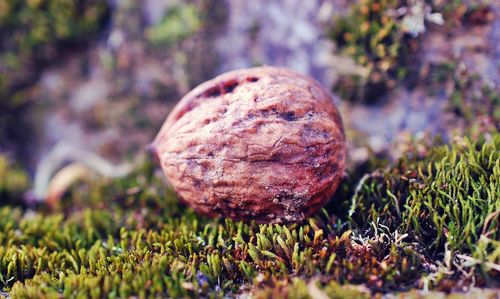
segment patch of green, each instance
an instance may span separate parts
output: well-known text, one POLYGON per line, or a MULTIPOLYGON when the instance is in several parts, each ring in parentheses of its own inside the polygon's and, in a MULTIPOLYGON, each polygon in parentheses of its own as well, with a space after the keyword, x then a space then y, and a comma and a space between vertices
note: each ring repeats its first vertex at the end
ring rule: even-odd
POLYGON ((155 26, 151 27, 146 30, 146 36, 148 41, 158 46, 166 46, 174 44, 185 38, 190 36, 200 29, 202 22, 196 7, 190 4, 186 4, 184 5, 177 5, 169 9, 164 17, 162 22, 155 26))
MULTIPOLYGON (((81 0, 77 1, 55 0, 39 0, 31 1, 9 0, 0 0, 0 38, 2 42, 0 46, 0 84, 0 95, 7 95, 13 93, 28 81, 33 79, 34 68, 38 67, 60 56, 59 50, 62 44, 81 44, 81 40, 93 34, 98 30, 107 11, 106 1, 96 0, 81 0)), ((23 100, 1 96, 1 102, 12 100, 14 105, 23 100)))
POLYGON ((499 223, 500 209, 500 136, 496 133, 492 140, 481 145, 472 143, 466 139, 461 141, 453 148, 443 146, 433 149, 425 160, 430 162, 417 161, 406 158, 399 162, 399 167, 384 171, 373 172, 364 182, 354 196, 351 211, 352 219, 365 234, 374 235, 382 233, 381 227, 385 227, 390 231, 398 231, 401 236, 407 234, 407 238, 423 246, 430 256, 444 257, 448 253, 452 254, 457 253, 468 254, 483 261, 500 263, 500 256, 497 246, 500 239, 499 223))
POLYGON ((419 288, 449 291, 460 290, 473 284, 482 287, 495 287, 498 283, 500 256, 500 156, 500 134, 495 134, 492 139, 473 142, 461 140, 452 146, 437 146, 423 156, 403 157, 395 167, 377 170, 354 184, 347 180, 341 190, 347 190, 354 196, 341 196, 346 192, 341 191, 331 206, 300 224, 267 225, 201 217, 179 203, 172 191, 165 186, 163 176, 148 162, 127 178, 108 180, 101 179, 75 187, 66 196, 55 212, 27 211, 7 206, 0 209, 0 286, 14 298, 74 296, 91 297, 232 297, 242 293, 250 293, 262 298, 288 297, 307 298, 312 292, 323 292, 334 298, 364 298, 368 289, 371 293, 402 291, 419 288), (336 202, 340 206, 350 206, 350 212, 334 214, 330 211, 336 202), (305 284, 299 280, 318 279, 315 285, 305 284))
MULTIPOLYGON (((379 97, 384 95, 398 84, 404 83, 411 87, 423 80, 428 79, 422 74, 428 65, 419 65, 420 43, 422 39, 418 37, 410 37, 405 31, 401 21, 408 15, 402 15, 398 13, 401 9, 410 10, 415 3, 406 1, 392 0, 362 0, 353 5, 349 13, 345 16, 337 17, 328 33, 337 46, 339 53, 353 58, 356 63, 364 67, 367 72, 366 78, 358 74, 341 76, 334 89, 346 100, 361 100, 367 103, 375 102, 379 97)), ((422 1, 426 10, 441 13, 445 22, 444 26, 450 31, 465 24, 471 25, 486 24, 494 19, 493 9, 487 4, 466 3, 459 0, 438 2, 422 1)), ((429 76, 436 77, 442 71, 446 72, 446 68, 457 62, 451 61, 446 65, 438 66, 437 74, 429 71, 429 76)), ((431 23, 422 16, 423 21, 427 27, 431 23)))
MULTIPOLYGON (((215 45, 216 35, 224 30, 225 24, 228 18, 228 6, 225 0, 192 0, 188 1, 177 1, 170 6, 159 23, 144 29, 143 36, 150 51, 162 57, 162 61, 168 59, 178 85, 182 93, 214 76, 214 71, 220 63, 215 45)), ((177 99, 179 95, 172 98, 177 99)))
POLYGON ((21 196, 27 189, 29 185, 29 179, 26 173, 18 166, 13 163, 6 155, 0 154, 0 201, 4 203, 15 199, 18 200, 21 196))
POLYGON ((365 67, 368 72, 367 78, 362 78, 358 76, 343 77, 335 88, 344 99, 363 99, 367 102, 372 102, 395 86, 397 79, 405 78, 407 70, 404 63, 404 59, 410 59, 410 51, 410 40, 405 38, 404 33, 400 30, 398 21, 395 17, 390 15, 390 11, 401 7, 401 2, 397 0, 385 0, 381 1, 365 0, 353 5, 349 14, 336 19, 329 34, 332 39, 337 45, 340 53, 351 57, 359 64, 365 67))
POLYGON ((18 158, 28 156, 27 150, 23 146, 26 139, 31 138, 34 129, 28 116, 35 92, 30 86, 38 79, 42 70, 49 64, 60 60, 64 54, 64 50, 81 48, 101 27, 108 10, 105 0, 78 0, 74 1, 62 0, 0 0, 0 147, 4 150, 15 152, 18 158))
POLYGON ((460 125, 468 136, 476 138, 486 133, 497 132, 500 130, 500 95, 497 89, 492 86, 485 84, 483 79, 478 75, 469 72, 460 61, 451 61, 445 64, 432 65, 429 71, 429 75, 424 82, 428 87, 428 92, 433 95, 445 85, 448 87, 446 93, 448 101, 447 110, 455 115, 462 123, 460 125))
POLYGON ((460 75, 454 72, 452 77, 453 83, 453 89, 449 97, 449 109, 464 120, 466 128, 470 131, 468 135, 477 136, 487 132, 496 131, 500 130, 500 95, 496 89, 486 85, 482 84, 480 79, 476 76, 472 76, 460 75))

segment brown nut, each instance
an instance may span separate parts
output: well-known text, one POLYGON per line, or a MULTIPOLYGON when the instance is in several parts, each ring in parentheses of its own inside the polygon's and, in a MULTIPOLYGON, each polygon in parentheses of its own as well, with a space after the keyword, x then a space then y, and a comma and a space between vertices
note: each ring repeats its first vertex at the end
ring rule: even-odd
POLYGON ((270 223, 299 221, 316 212, 330 199, 340 182, 345 162, 345 139, 341 118, 328 92, 315 81, 307 77, 283 68, 259 67, 228 72, 200 85, 186 95, 172 111, 152 144, 160 160, 163 171, 176 192, 183 200, 201 214, 270 223))

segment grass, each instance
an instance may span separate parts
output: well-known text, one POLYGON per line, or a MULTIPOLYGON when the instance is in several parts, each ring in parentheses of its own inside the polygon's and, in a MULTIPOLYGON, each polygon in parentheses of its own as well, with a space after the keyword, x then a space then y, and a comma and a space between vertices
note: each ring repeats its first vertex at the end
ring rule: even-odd
POLYGON ((498 287, 500 255, 500 199, 500 134, 495 133, 485 139, 472 142, 465 139, 457 140, 452 146, 442 145, 417 155, 410 152, 393 167, 375 169, 358 181, 346 179, 335 200, 321 212, 303 223, 283 225, 261 225, 201 217, 179 203, 172 191, 165 186, 163 178, 150 163, 146 163, 129 177, 116 180, 91 179, 73 188, 53 212, 42 206, 35 210, 25 210, 7 205, 0 209, 0 287, 13 298, 104 297, 232 297, 246 292, 261 298, 277 297, 304 298, 319 293, 339 298, 355 297, 363 298, 373 294, 389 292, 405 292, 415 288, 449 292, 471 287, 498 287))

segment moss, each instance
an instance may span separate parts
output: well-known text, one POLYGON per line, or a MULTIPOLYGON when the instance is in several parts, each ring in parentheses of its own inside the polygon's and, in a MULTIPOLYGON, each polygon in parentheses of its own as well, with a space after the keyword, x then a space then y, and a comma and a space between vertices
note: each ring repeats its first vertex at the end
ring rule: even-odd
POLYGON ((193 34, 201 28, 201 20, 198 11, 194 5, 187 4, 185 5, 178 5, 169 9, 162 21, 157 25, 146 30, 146 36, 148 40, 155 45, 162 46, 174 44, 183 39, 193 34))
POLYGON ((11 161, 6 155, 0 154, 0 200, 5 203, 10 202, 17 201, 22 197, 23 193, 27 191, 29 184, 29 179, 27 174, 22 168, 11 161))
POLYGON ((60 0, 20 1, 16 0, 1 0, 0 5, 0 37, 2 41, 0 48, 0 65, 3 70, 1 78, 3 92, 8 94, 18 89, 20 85, 26 84, 25 80, 29 79, 33 67, 47 62, 59 55, 60 46, 65 43, 80 44, 81 40, 96 32, 100 26, 107 12, 107 7, 105 1, 93 0, 68 1, 60 0))
POLYGON ((312 287, 307 284, 307 292, 300 291, 306 286, 299 280, 317 278, 316 287, 330 296, 350 297, 365 296, 367 292, 405 291, 414 288, 426 288, 449 291, 462 289, 466 285, 495 286, 499 273, 493 269, 500 262, 499 237, 500 135, 496 134, 492 140, 473 142, 462 140, 452 146, 438 146, 424 155, 402 158, 396 166, 377 170, 357 183, 345 182, 353 197, 337 198, 339 206, 351 205, 350 216, 332 214, 331 206, 303 223, 284 225, 261 225, 201 217, 179 203, 172 191, 163 183, 163 177, 148 162, 129 177, 115 180, 99 180, 75 187, 66 196, 55 212, 27 211, 7 206, 0 209, 0 285, 12 298, 73 296, 92 297, 164 296, 175 297, 231 297, 246 292, 266 298, 274 294, 292 294, 301 297, 309 295, 312 287), (359 289, 348 284, 365 286, 359 289))
POLYGON ((467 69, 461 61, 457 60, 452 61, 435 65, 431 65, 429 72, 429 76, 422 82, 428 87, 427 91, 430 95, 434 95, 442 89, 445 84, 447 86, 445 94, 447 101, 446 111, 455 116, 455 121, 459 120, 461 125, 456 126, 452 129, 462 128, 459 134, 477 138, 482 135, 500 131, 500 96, 497 89, 485 83, 486 80, 477 74, 473 73, 467 69))
POLYGON ((89 37, 94 36, 102 26, 107 16, 108 9, 105 0, 79 0, 75 1, 59 0, 35 0, 31 1, 11 0, 0 0, 0 142, 2 149, 15 152, 18 158, 26 160, 29 154, 25 146, 25 140, 31 138, 35 130, 29 115, 35 92, 31 87, 48 64, 60 60, 68 49, 74 50, 80 48, 88 42, 89 37))
POLYGON ((344 99, 364 99, 368 102, 372 102, 394 87, 397 79, 402 79, 406 76, 407 70, 403 57, 412 57, 410 49, 411 40, 405 37, 396 18, 390 15, 389 11, 400 7, 401 3, 397 0, 387 0, 381 1, 365 0, 353 5, 349 14, 336 19, 329 33, 330 37, 335 41, 341 53, 352 57, 357 63, 367 68, 368 72, 367 78, 351 77, 344 77, 335 88, 344 99), (346 85, 352 87, 346 89, 346 85))
MULTIPOLYGON (((352 219, 364 233, 372 236, 382 233, 378 228, 385 227, 390 231, 398 231, 400 235, 407 235, 404 239, 417 244, 425 248, 426 254, 433 259, 443 258, 450 253, 453 260, 455 254, 466 254, 478 259, 495 263, 500 262, 497 246, 500 238, 498 212, 500 208, 500 158, 499 154, 500 140, 499 135, 495 134, 492 140, 481 145, 472 143, 466 139, 461 141, 453 148, 443 146, 433 149, 423 162, 410 159, 402 159, 398 168, 372 173, 353 198, 352 219)), ((483 273, 488 280, 488 274, 499 275, 495 271, 491 272, 487 270, 483 273)))
MULTIPOLYGON (((427 80, 426 73, 434 80, 438 81, 461 62, 451 61, 435 66, 420 62, 422 38, 406 33, 403 24, 404 16, 398 16, 397 11, 401 9, 410 9, 415 3, 406 1, 390 0, 377 1, 373 0, 364 0, 353 4, 350 11, 347 15, 336 18, 328 32, 331 39, 336 43, 339 53, 353 58, 355 62, 367 69, 367 76, 362 78, 359 74, 341 76, 334 88, 344 99, 355 101, 361 100, 367 103, 374 103, 397 85, 404 84, 411 88, 420 83, 427 80), (435 68, 433 72, 427 72, 426 67, 435 68)), ((431 11, 441 13, 446 21, 444 25, 449 34, 464 24, 486 24, 494 19, 493 9, 487 4, 481 4, 467 3, 460 0, 439 2, 423 1, 431 11)), ((454 100, 457 108, 461 101, 456 94, 454 100)), ((474 77, 470 75, 466 79, 474 77)))
POLYGON ((472 76, 459 78, 454 77, 453 91, 449 97, 449 110, 465 121, 465 125, 468 130, 467 135, 477 136, 487 132, 497 131, 500 130, 500 96, 497 90, 481 83, 479 78, 472 76))

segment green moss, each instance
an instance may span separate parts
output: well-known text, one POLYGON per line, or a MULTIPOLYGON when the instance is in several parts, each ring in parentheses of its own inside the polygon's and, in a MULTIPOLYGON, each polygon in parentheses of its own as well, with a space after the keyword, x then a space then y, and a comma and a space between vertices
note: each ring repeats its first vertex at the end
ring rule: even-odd
MULTIPOLYGON (((392 0, 377 1, 373 0, 362 0, 353 4, 348 14, 335 19, 328 33, 337 46, 340 54, 352 57, 356 63, 366 68, 367 74, 365 78, 358 74, 341 76, 334 89, 346 100, 362 100, 367 103, 374 102, 397 85, 405 84, 410 88, 427 80, 427 73, 433 82, 442 81, 461 61, 450 61, 437 66, 419 63, 422 39, 418 36, 412 37, 406 33, 402 23, 405 16, 397 16, 398 9, 410 9, 415 3, 406 1, 392 0), (433 70, 427 71, 427 66, 433 70)), ((466 3, 459 0, 437 2, 423 1, 431 11, 441 13, 446 21, 444 25, 449 32, 453 32, 464 24, 486 24, 494 19, 493 9, 487 4, 466 3)), ((453 95, 454 106, 459 109, 462 100, 459 95, 453 95)), ((472 80, 473 76, 460 76, 462 81, 472 80)), ((456 86, 458 90, 462 91, 462 87, 456 86)), ((461 85, 466 82, 455 82, 461 85)))
POLYGON ((349 14, 336 19, 329 34, 338 46, 340 53, 350 56, 359 64, 367 68, 369 77, 362 79, 355 77, 344 77, 336 88, 344 99, 357 99, 362 98, 369 102, 373 101, 395 86, 395 79, 404 79, 407 71, 403 60, 405 56, 411 56, 409 52, 409 41, 400 30, 398 22, 394 17, 390 16, 389 11, 400 7, 401 3, 397 0, 388 0, 380 1, 367 0, 354 4, 349 14))
POLYGON ((38 78, 45 67, 54 61, 59 61, 64 55, 66 49, 73 49, 80 48, 88 42, 89 37, 94 36, 102 26, 108 11, 105 0, 78 0, 74 1, 62 0, 0 0, 0 143, 3 150, 8 150, 16 153, 17 157, 27 159, 28 154, 23 145, 25 140, 32 137, 34 129, 29 118, 32 101, 35 93, 31 86, 38 78))
MULTIPOLYGON (((477 279, 488 281, 498 276, 498 272, 485 264, 491 263, 499 265, 500 259, 498 249, 500 234, 498 228, 500 224, 499 214, 500 208, 500 136, 495 133, 492 140, 481 145, 463 139, 454 147, 443 146, 433 149, 423 161, 405 158, 400 161, 399 167, 388 170, 374 172, 365 181, 353 198, 352 219, 364 233, 363 237, 386 235, 390 232, 397 232, 404 242, 411 245, 405 249, 420 247, 418 251, 431 260, 439 260, 449 268, 462 264, 464 258, 479 261, 477 265, 472 266, 478 275, 477 279)), ((446 280, 447 275, 432 276, 434 283, 439 284, 440 280, 446 280)))
MULTIPOLYGON (((499 158, 498 149, 500 145, 500 140, 497 133, 491 141, 480 146, 467 140, 462 140, 453 148, 446 146, 440 146, 434 149, 422 160, 407 157, 400 160, 398 167, 387 170, 373 172, 363 183, 353 198, 353 215, 355 222, 365 227, 369 227, 381 214, 391 216, 386 224, 393 228, 407 220, 406 226, 411 226, 416 232, 420 232, 422 218, 418 215, 447 215, 447 219, 456 223, 449 226, 455 227, 466 219, 480 224, 480 218, 484 218, 490 213, 500 208, 498 200, 499 192, 497 181, 499 177, 499 158), (462 209, 458 214, 450 212, 449 208, 462 209), (403 199, 405 205, 402 211, 400 203, 403 199)), ((454 240, 462 239, 457 232, 448 229, 448 233, 454 233, 454 240)), ((468 232, 461 230, 461 235, 468 232)))
MULTIPOLYGON (((0 37, 2 41, 0 48, 0 65, 2 69, 1 78, 2 85, 0 89, 4 93, 9 94, 18 89, 20 84, 26 84, 25 80, 30 80, 33 72, 33 67, 46 63, 59 55, 60 45, 64 43, 81 44, 81 40, 96 32, 100 26, 107 11, 106 1, 94 0, 82 0, 76 1, 54 0, 21 1, 17 0, 1 0, 0 5, 0 37)), ((2 101, 7 100, 3 97, 2 101)))
POLYGON ((498 132, 500 129, 500 96, 497 89, 485 83, 485 79, 481 78, 478 74, 472 73, 465 68, 459 60, 454 60, 447 63, 432 65, 429 71, 430 76, 422 82, 427 86, 427 93, 434 95, 446 85, 447 87, 446 95, 448 101, 446 110, 452 114, 463 123, 459 126, 462 130, 461 135, 471 136, 476 138, 487 133, 498 132))
POLYGON ((174 44, 185 38, 190 36, 200 29, 201 25, 201 20, 197 9, 194 5, 186 4, 184 5, 178 5, 170 8, 160 24, 149 28, 146 31, 146 36, 148 40, 155 45, 162 46, 166 46, 174 44))
POLYGON ((395 167, 377 170, 354 184, 347 180, 342 187, 350 190, 354 197, 336 198, 340 206, 351 204, 350 216, 332 214, 330 207, 301 224, 267 225, 201 217, 179 203, 172 191, 163 183, 163 178, 149 162, 125 179, 99 180, 75 187, 62 201, 58 211, 49 213, 41 211, 24 211, 18 208, 4 207, 0 209, 0 284, 13 298, 73 296, 90 297, 158 297, 231 297, 247 292, 262 298, 287 294, 305 299, 312 290, 299 280, 317 278, 315 287, 331 296, 348 297, 365 296, 367 292, 405 291, 414 288, 428 288, 448 291, 461 289, 473 283, 478 286, 494 286, 499 273, 491 267, 500 262, 499 237, 500 135, 496 134, 491 140, 473 143, 463 140, 453 145, 436 147, 422 157, 406 157, 395 167), (360 290, 350 285, 363 284, 360 290))
POLYGON ((22 194, 27 191, 29 184, 29 179, 27 174, 19 166, 14 164, 6 155, 0 154, 0 198, 2 202, 8 202, 14 200, 19 200, 22 194))

